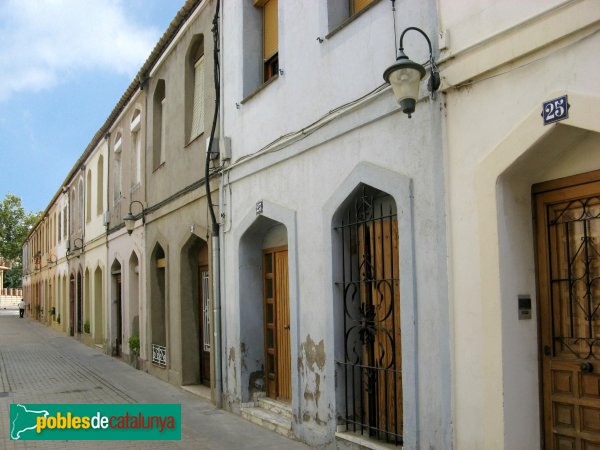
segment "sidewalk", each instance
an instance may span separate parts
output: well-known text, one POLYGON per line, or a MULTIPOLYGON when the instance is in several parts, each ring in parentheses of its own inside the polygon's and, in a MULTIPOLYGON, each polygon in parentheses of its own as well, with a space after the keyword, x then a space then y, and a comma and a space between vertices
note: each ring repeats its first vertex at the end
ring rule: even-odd
POLYGON ((257 426, 237 416, 222 410, 218 410, 208 401, 161 381, 118 360, 114 359, 29 319, 19 319, 17 315, 0 315, 0 449, 146 449, 305 449, 309 447, 257 426), (182 441, 11 441, 9 434, 9 407, 10 403, 180 403, 182 407, 182 441))

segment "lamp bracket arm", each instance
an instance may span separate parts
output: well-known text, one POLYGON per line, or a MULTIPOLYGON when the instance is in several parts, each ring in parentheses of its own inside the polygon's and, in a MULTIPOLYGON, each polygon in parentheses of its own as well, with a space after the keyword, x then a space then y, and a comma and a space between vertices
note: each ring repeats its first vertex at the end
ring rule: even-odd
POLYGON ((404 36, 407 32, 412 30, 415 31, 419 32, 426 40, 428 44, 430 56, 430 60, 433 60, 433 54, 432 45, 430 40, 428 36, 424 31, 417 27, 409 27, 404 30, 403 31, 400 37, 400 51, 403 51, 404 47, 403 46, 403 40, 404 36))

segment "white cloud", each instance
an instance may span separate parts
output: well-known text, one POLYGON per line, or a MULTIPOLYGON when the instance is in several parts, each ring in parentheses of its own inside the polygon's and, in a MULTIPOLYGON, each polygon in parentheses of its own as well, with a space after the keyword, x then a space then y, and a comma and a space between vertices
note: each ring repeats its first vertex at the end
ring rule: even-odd
POLYGON ((122 0, 0 0, 0 85, 0 102, 18 92, 42 90, 53 86, 66 77, 84 70, 104 70, 123 74, 133 77, 147 57, 160 35, 161 31, 135 23, 136 15, 127 12, 122 0))

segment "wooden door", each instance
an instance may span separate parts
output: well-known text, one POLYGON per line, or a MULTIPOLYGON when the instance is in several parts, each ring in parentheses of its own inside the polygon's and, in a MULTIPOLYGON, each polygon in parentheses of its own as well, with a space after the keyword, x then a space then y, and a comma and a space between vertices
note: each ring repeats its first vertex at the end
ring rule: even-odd
POLYGON ((122 306, 122 287, 121 276, 117 275, 115 279, 116 285, 116 316, 117 336, 116 349, 117 355, 121 355, 122 343, 122 306))
POLYGON ((539 318, 540 326, 541 387, 544 449, 583 450, 600 449, 600 171, 594 176, 587 174, 534 186, 539 318))
POLYGON ((288 271, 288 256, 287 247, 265 250, 263 255, 264 289, 264 323, 265 345, 265 374, 268 396, 285 401, 291 401, 291 361, 290 338, 290 325, 288 271))
POLYGON ((200 376, 201 383, 210 387, 210 303, 209 294, 210 290, 208 269, 205 267, 199 267, 198 275, 199 285, 199 296, 198 300, 199 316, 199 328, 200 376))
POLYGON ((75 290, 76 288, 75 277, 72 275, 70 279, 69 305, 69 335, 74 337, 75 323, 75 290))

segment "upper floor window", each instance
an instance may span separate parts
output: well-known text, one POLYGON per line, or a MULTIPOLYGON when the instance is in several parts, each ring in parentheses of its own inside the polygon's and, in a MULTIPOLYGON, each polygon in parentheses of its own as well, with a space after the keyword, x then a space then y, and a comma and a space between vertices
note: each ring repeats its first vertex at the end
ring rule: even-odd
POLYGON ((57 217, 56 221, 57 225, 57 242, 61 242, 62 234, 62 220, 61 213, 60 209, 57 213, 57 217))
POLYGON ((113 149, 114 157, 114 168, 113 191, 113 204, 115 204, 120 200, 121 196, 121 189, 122 167, 121 161, 122 147, 122 136, 120 132, 116 136, 114 143, 113 149))
POLYGON ((278 73, 279 66, 278 55, 278 0, 255 0, 254 5, 262 9, 262 25, 263 33, 262 40, 263 82, 266 82, 278 73))
POLYGON ((132 139, 131 166, 131 187, 133 187, 140 183, 141 179, 141 135, 140 131, 141 127, 141 113, 139 109, 136 109, 132 117, 130 128, 132 139))
POLYGON ((205 93, 204 89, 205 75, 204 50, 204 40, 203 35, 196 35, 192 40, 188 52, 185 74, 185 96, 186 100, 185 111, 185 116, 186 136, 189 142, 204 132, 204 99, 205 93))
POLYGON ((153 161, 154 169, 156 169, 166 161, 166 112, 165 108, 166 104, 166 94, 165 81, 162 79, 157 82, 154 94, 153 101, 153 161))
POLYGON ((92 175, 91 170, 88 169, 86 183, 86 222, 90 222, 92 214, 91 215, 92 205, 92 175))
POLYGON ((84 221, 84 213, 85 209, 84 196, 84 186, 83 179, 80 179, 78 189, 78 202, 79 214, 77 219, 78 221, 78 228, 79 232, 82 228, 84 221))
POLYGON ((347 21, 354 16, 358 14, 370 5, 380 0, 327 0, 328 20, 328 25, 329 31, 332 31, 347 21))
POLYGON ((78 207, 76 199, 76 190, 74 187, 71 192, 70 202, 71 208, 70 223, 70 231, 71 233, 75 231, 76 227, 75 218, 77 217, 77 213, 78 207))
POLYGON ((104 209, 103 200, 104 183, 103 181, 104 177, 103 174, 104 170, 103 163, 103 155, 100 155, 98 159, 97 166, 97 185, 96 189, 97 199, 97 205, 96 214, 98 215, 102 214, 104 209))
POLYGON ((266 82, 276 77, 279 71, 278 24, 278 0, 246 0, 243 4, 243 20, 242 24, 243 30, 243 93, 244 97, 251 95, 266 82))
POLYGON ((63 221, 63 238, 66 238, 68 234, 68 210, 66 206, 65 206, 63 210, 63 215, 62 213, 63 221))

